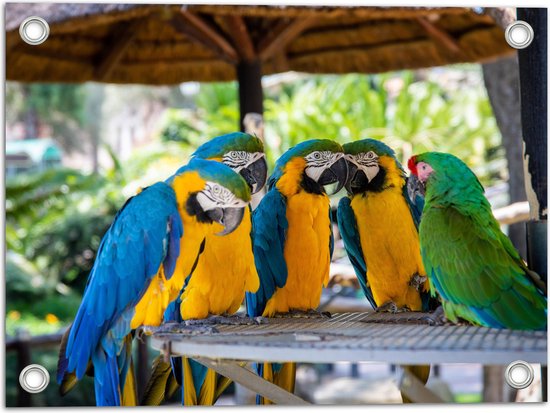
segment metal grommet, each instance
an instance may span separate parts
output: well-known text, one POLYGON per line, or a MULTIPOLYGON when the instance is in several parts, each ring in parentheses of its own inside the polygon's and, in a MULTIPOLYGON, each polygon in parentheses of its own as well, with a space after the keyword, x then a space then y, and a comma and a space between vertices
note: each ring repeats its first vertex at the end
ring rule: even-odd
POLYGON ((533 382, 534 376, 534 371, 531 365, 523 361, 516 361, 509 364, 505 371, 505 379, 508 384, 512 387, 516 389, 523 389, 529 386, 533 382))
POLYGON ((48 385, 50 380, 50 376, 47 370, 43 366, 36 364, 31 364, 24 368, 21 372, 19 376, 19 381, 22 388, 26 391, 30 393, 39 393, 43 391, 48 385))
POLYGON ((505 38, 508 44, 512 47, 516 49, 522 49, 528 47, 534 39, 534 32, 532 28, 528 23, 524 21, 519 20, 507 26, 505 33, 505 38))
POLYGON ((32 16, 27 18, 20 24, 19 28, 19 32, 22 40, 31 45, 38 45, 44 42, 48 38, 50 29, 48 24, 43 18, 36 16, 32 16))

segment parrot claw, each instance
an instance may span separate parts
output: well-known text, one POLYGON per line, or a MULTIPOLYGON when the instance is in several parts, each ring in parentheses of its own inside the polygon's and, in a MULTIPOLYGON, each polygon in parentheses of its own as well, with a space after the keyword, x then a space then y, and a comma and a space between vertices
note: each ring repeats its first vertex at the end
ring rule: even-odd
POLYGON ((258 325, 267 321, 262 321, 257 319, 260 317, 252 318, 246 316, 238 315, 228 316, 214 315, 204 319, 196 319, 186 320, 184 324, 188 325, 258 325))
POLYGON ((417 274, 414 274, 409 282, 409 286, 410 286, 414 288, 418 291, 420 291, 420 288, 427 279, 427 277, 426 276, 422 276, 416 273, 417 274))
POLYGON ((306 311, 302 310, 293 309, 285 313, 277 313, 272 317, 277 318, 304 318, 308 319, 323 318, 331 318, 331 313, 326 311, 323 312, 311 309, 306 311))
POLYGON ((181 323, 175 322, 167 322, 157 327, 151 326, 141 326, 136 333, 140 337, 146 334, 146 335, 161 334, 161 333, 168 334, 178 334, 178 333, 195 335, 196 334, 209 334, 218 333, 219 331, 213 327, 205 325, 200 323, 201 320, 187 320, 181 323), (140 333, 139 330, 143 330, 140 333), (190 321, 195 321, 190 323, 190 321))
POLYGON ((379 306, 374 310, 377 312, 387 312, 395 314, 395 313, 399 312, 399 308, 397 306, 394 302, 390 300, 379 306))
POLYGON ((433 326, 440 326, 444 325, 448 323, 448 321, 445 316, 443 308, 444 307, 440 305, 436 310, 431 313, 427 314, 419 320, 426 322, 428 325, 433 326))

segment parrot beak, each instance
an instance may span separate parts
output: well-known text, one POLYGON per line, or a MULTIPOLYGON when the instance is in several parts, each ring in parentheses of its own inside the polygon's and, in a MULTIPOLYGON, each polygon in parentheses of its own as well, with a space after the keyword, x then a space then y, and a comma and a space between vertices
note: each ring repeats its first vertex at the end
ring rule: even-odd
POLYGON ((355 177, 357 173, 358 169, 357 165, 352 161, 348 159, 347 161, 348 169, 348 178, 346 182, 345 187, 348 193, 351 194, 353 193, 352 188, 352 182, 355 177))
POLYGON ((249 186, 252 194, 259 192, 264 186, 266 182, 267 176, 267 164, 264 156, 263 156, 257 160, 240 171, 241 176, 243 177, 249 186))
POLYGON ((411 201, 416 204, 415 200, 417 196, 425 197, 425 188, 426 190, 425 184, 420 181, 416 175, 412 174, 408 178, 407 183, 407 187, 408 195, 411 201))
POLYGON ((346 184, 348 176, 348 164, 344 156, 342 156, 322 173, 318 181, 319 184, 324 186, 330 184, 337 182, 338 183, 337 187, 334 192, 329 195, 333 195, 340 191, 342 187, 346 184))
POLYGON ((211 210, 207 211, 207 215, 212 221, 217 222, 224 226, 224 230, 216 234, 217 235, 221 236, 229 234, 235 230, 240 224, 242 220, 244 215, 244 211, 245 207, 239 208, 231 207, 221 209, 223 208, 215 208, 211 210))
POLYGON ((346 189, 349 194, 354 194, 357 192, 361 192, 363 187, 364 188, 370 183, 368 178, 364 171, 360 169, 353 159, 352 155, 348 155, 347 160, 349 172, 348 175, 348 179, 346 183, 346 189))

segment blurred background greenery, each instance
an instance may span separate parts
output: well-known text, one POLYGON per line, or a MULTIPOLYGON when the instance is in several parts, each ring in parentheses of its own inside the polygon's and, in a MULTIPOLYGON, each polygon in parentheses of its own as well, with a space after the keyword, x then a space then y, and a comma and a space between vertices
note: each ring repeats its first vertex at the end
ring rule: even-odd
MULTIPOLYGON (((24 329, 34 335, 59 332, 70 323, 77 309, 101 239, 123 202, 141 187, 166 178, 185 162, 196 147, 212 137, 239 129, 238 94, 236 83, 184 84, 179 87, 116 86, 91 83, 80 85, 35 84, 30 85, 8 82, 6 90, 7 129, 7 154, 16 141, 50 139, 61 149, 61 160, 38 168, 33 163, 22 164, 17 156, 7 157, 6 206, 6 286, 7 304, 6 331, 9 337, 24 329)), ((265 108, 265 142, 270 168, 281 153, 302 140, 313 138, 331 138, 342 143, 368 137, 382 139, 394 148, 403 162, 413 153, 429 150, 449 151, 464 159, 475 171, 487 187, 499 187, 506 179, 506 163, 500 135, 488 100, 479 64, 375 75, 315 76, 292 73, 264 78, 265 108)), ((56 404, 93 405, 91 380, 86 379, 79 392, 60 401, 51 385, 33 404, 51 405, 47 398, 56 398, 56 404)), ((57 351, 33 351, 33 361, 45 364, 54 378, 57 351)), ((15 375, 15 357, 13 353, 7 357, 7 372, 15 375)), ((8 405, 15 405, 16 386, 7 388, 8 405)))

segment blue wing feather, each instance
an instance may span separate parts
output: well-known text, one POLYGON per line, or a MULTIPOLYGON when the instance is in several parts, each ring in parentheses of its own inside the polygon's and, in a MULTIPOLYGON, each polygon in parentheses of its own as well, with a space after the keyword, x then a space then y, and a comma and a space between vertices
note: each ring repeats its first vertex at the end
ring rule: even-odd
MULTIPOLYGON (((124 345, 124 338, 130 331, 130 323, 135 307, 148 287, 150 280, 155 276, 163 262, 169 273, 173 272, 173 264, 179 254, 179 240, 183 234, 183 228, 177 208, 175 194, 172 188, 164 183, 158 183, 145 189, 139 194, 129 199, 117 214, 111 226, 103 238, 85 290, 84 296, 70 331, 66 347, 67 371, 75 371, 79 380, 86 371, 88 361, 91 357, 97 366, 96 379, 102 387, 113 384, 113 364, 124 345)), ((114 388, 112 397, 102 397, 107 403, 120 401, 114 388)))
POLYGON ((377 306, 374 300, 372 292, 368 284, 366 275, 367 269, 360 241, 360 237, 354 213, 351 207, 351 199, 348 197, 344 197, 340 200, 337 212, 338 227, 343 240, 346 251, 355 271, 357 277, 364 294, 372 306, 376 308, 377 306))
POLYGON ((286 201, 284 197, 274 186, 264 197, 253 214, 253 247, 255 263, 260 280, 260 286, 257 293, 246 293, 247 311, 250 316, 261 316, 268 301, 278 288, 282 287, 286 284, 287 276, 287 268, 284 256, 284 248, 288 223, 286 216, 286 201))

